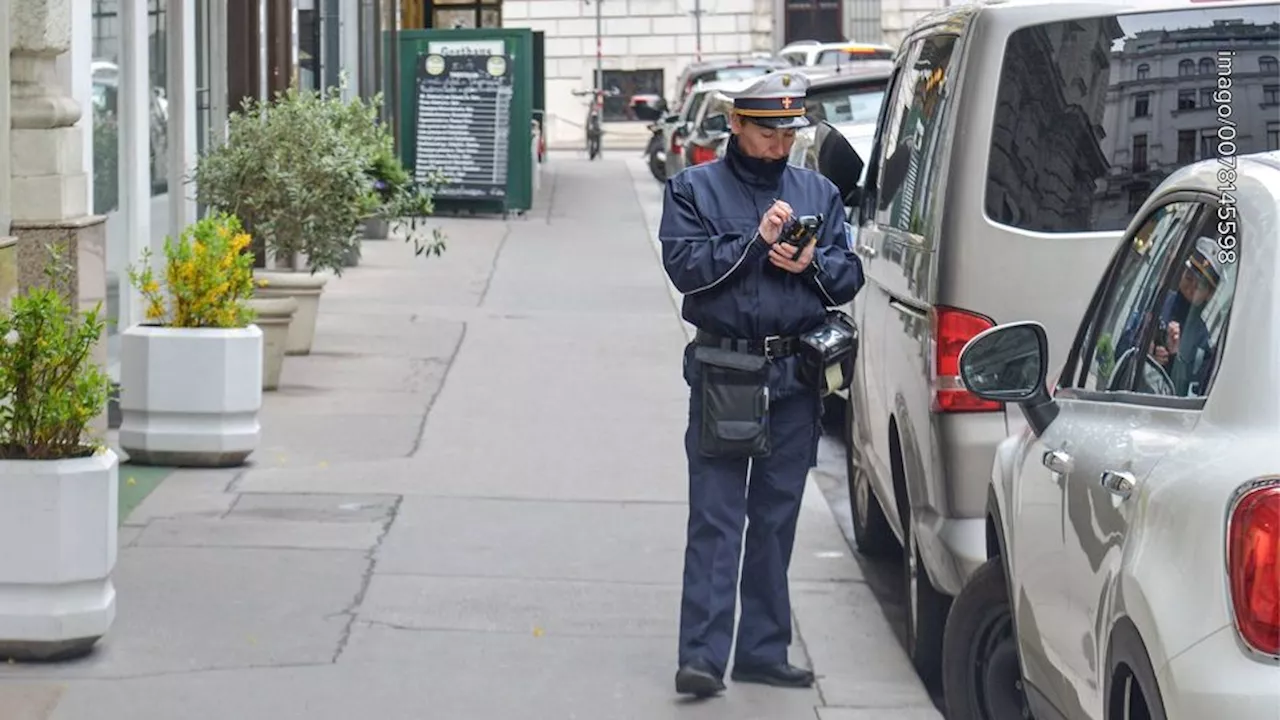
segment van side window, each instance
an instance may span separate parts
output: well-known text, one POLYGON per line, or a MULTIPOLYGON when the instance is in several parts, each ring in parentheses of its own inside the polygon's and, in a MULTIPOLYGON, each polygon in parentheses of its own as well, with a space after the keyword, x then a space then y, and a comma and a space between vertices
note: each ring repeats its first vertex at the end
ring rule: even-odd
POLYGON ((929 36, 914 44, 908 62, 904 65, 895 97, 888 101, 895 104, 885 127, 876 218, 878 224, 920 234, 928 204, 927 190, 935 156, 933 150, 941 135, 941 112, 953 52, 957 37, 950 35, 929 36))
POLYGON ((1173 171, 1199 160, 1267 151, 1270 123, 1277 119, 1275 104, 1268 105, 1268 88, 1280 84, 1276 70, 1262 71, 1261 58, 1280 55, 1280 29, 1274 4, 1249 7, 1208 2, 1194 7, 1051 22, 1016 30, 1009 37, 1000 69, 986 180, 984 210, 992 221, 1025 231, 1057 233, 1122 232, 1152 191, 1173 171), (1202 69, 1186 76, 1180 66, 1202 69))

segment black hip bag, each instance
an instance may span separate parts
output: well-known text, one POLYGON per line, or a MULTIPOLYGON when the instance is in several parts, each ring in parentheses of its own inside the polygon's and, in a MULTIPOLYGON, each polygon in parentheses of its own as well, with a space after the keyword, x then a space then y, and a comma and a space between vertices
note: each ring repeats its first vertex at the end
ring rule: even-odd
POLYGON ((710 457, 746 458, 768 456, 771 452, 769 379, 773 359, 794 353, 799 346, 796 338, 770 338, 762 342, 718 338, 699 331, 695 341, 694 360, 700 364, 701 386, 701 412, 699 438, 700 454, 710 457))

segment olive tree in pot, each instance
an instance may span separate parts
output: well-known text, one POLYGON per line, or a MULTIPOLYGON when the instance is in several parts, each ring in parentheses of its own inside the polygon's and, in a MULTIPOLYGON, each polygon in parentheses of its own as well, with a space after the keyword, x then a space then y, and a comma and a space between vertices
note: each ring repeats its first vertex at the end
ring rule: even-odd
POLYGON ((268 102, 250 99, 228 119, 228 139, 201 158, 194 173, 197 199, 208 206, 237 216, 254 239, 259 268, 254 271, 260 281, 255 296, 266 298, 294 297, 298 307, 289 328, 286 354, 308 354, 312 346, 321 294, 330 276, 341 276, 345 258, 355 245, 355 230, 371 199, 359 146, 351 143, 334 118, 341 100, 330 91, 323 95, 293 87, 268 102))
POLYGON ((0 553, 0 657, 22 660, 58 660, 86 654, 114 623, 117 596, 111 579, 117 556, 118 494, 118 460, 115 453, 90 436, 106 408, 111 381, 93 359, 105 326, 98 307, 86 314, 74 309, 68 298, 72 281, 60 250, 54 250, 46 284, 32 286, 14 298, 8 310, 0 309, 0 547, 7 549, 0 553))
POLYGON ((146 321, 123 331, 121 345, 121 380, 119 444, 134 464, 188 467, 227 467, 240 465, 257 447, 260 436, 259 412, 263 398, 264 337, 247 302, 254 289, 250 240, 235 217, 216 213, 187 228, 176 242, 166 238, 163 287, 150 266, 150 251, 144 251, 143 268, 130 268, 129 278, 146 301, 146 321))

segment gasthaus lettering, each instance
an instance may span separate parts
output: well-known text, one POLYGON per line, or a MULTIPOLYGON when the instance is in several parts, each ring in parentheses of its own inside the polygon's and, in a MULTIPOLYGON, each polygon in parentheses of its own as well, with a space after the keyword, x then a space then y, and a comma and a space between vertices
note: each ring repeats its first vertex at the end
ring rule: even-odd
POLYGON ((857 332, 850 318, 833 308, 849 303, 864 283, 860 260, 848 250, 844 205, 836 186, 821 174, 787 164, 796 129, 809 125, 803 105, 808 81, 800 74, 774 72, 733 97, 732 136, 723 159, 689 168, 667 180, 659 234, 666 273, 684 297, 682 316, 699 330, 684 354, 684 376, 691 390, 685 441, 689 474, 689 510, 678 649, 677 693, 701 696, 720 693, 733 642, 735 607, 740 588, 742 608, 731 679, 790 687, 810 687, 814 675, 787 661, 792 629, 787 574, 807 471, 816 463, 823 395, 847 388, 857 348, 857 332), (739 589, 739 564, 746 532, 739 589))

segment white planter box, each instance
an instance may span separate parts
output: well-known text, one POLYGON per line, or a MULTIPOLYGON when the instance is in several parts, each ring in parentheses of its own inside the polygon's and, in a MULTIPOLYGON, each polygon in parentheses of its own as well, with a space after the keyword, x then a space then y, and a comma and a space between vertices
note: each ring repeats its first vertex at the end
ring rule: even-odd
POLYGON ((133 463, 185 467, 226 467, 239 465, 257 448, 260 437, 259 413, 263 394, 263 333, 256 325, 241 329, 180 329, 150 326, 135 326, 122 333, 119 445, 133 463))
POLYGON ((324 288, 330 277, 328 272, 311 273, 306 271, 268 270, 256 269, 254 273, 255 279, 268 281, 266 286, 255 289, 255 297, 268 299, 289 297, 296 300, 298 307, 289 326, 286 355, 306 355, 310 353, 314 339, 319 304, 324 288))
POLYGON ((118 463, 116 454, 109 450, 89 458, 53 461, 0 461, 0 548, 6 549, 0 553, 0 658, 20 660, 58 660, 85 654, 113 625, 117 600, 111 577, 117 558, 118 493, 118 463))

